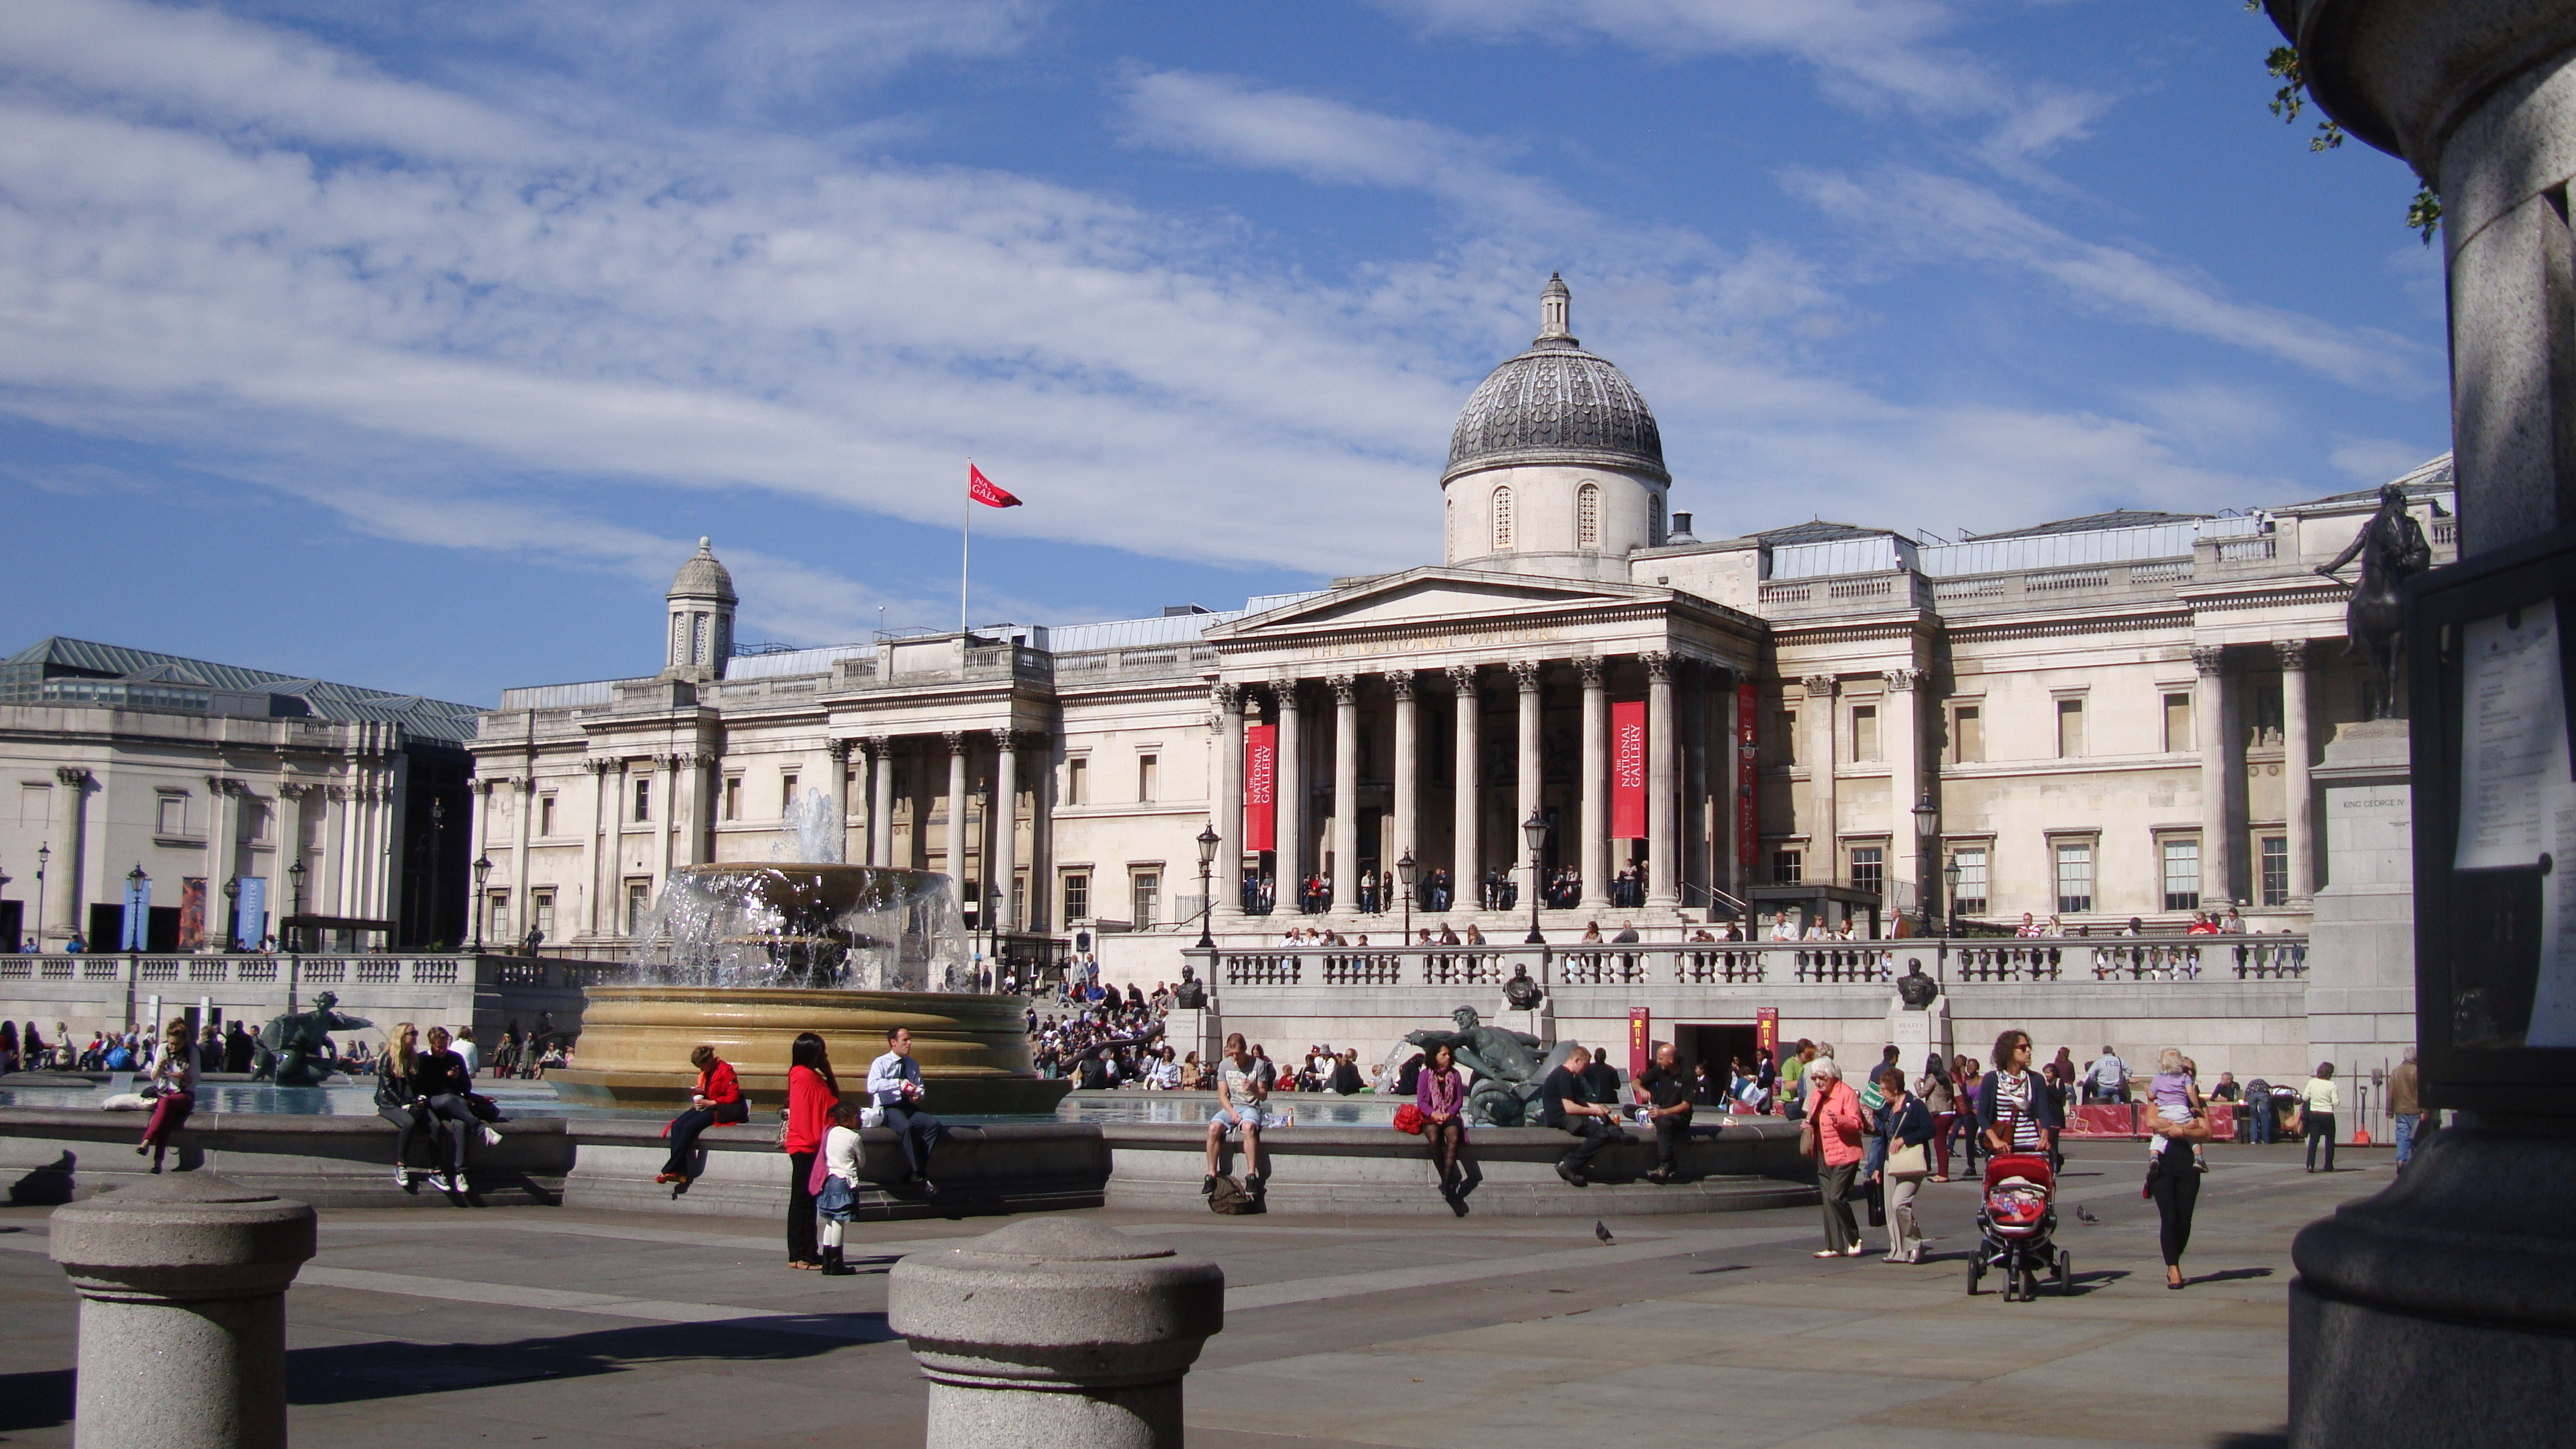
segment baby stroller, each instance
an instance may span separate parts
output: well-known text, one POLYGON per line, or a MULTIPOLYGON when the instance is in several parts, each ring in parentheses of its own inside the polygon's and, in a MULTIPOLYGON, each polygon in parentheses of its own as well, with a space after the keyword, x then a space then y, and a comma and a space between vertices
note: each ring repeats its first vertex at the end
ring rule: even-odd
POLYGON ((2042 1154, 2002 1153, 1988 1158, 1977 1221, 1982 1240, 1968 1267, 1967 1292, 1973 1297, 1985 1272, 1992 1267, 2004 1271, 2006 1301, 2033 1301, 2041 1273, 2051 1273, 2060 1296, 2071 1292, 2072 1254, 2055 1246, 2054 1176, 2048 1158, 2042 1154))

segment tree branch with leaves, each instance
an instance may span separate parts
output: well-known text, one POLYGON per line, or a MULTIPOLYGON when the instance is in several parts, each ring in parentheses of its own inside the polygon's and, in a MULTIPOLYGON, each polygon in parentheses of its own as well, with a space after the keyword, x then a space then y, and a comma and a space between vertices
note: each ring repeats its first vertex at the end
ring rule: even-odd
MULTIPOLYGON (((2301 58, 2294 46, 2282 45, 2272 48, 2265 59, 2268 75, 2281 82, 2269 104, 2268 111, 2287 125, 2295 125, 2311 102, 2301 58)), ((2442 199, 2428 186, 2421 186, 2408 205, 2404 224, 2418 232, 2425 246, 2429 246, 2442 218, 2442 199)), ((2341 147, 2347 136, 2343 126, 2328 115, 2316 121, 2316 134, 2308 139, 2311 152, 2324 152, 2341 147)), ((2260 0, 2248 0, 2247 11, 2260 11, 2260 0)))

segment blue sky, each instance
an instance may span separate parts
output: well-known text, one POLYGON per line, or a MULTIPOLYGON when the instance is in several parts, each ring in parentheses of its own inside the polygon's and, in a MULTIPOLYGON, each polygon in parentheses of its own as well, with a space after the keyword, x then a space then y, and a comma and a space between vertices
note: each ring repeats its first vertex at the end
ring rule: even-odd
POLYGON ((661 588, 703 533, 735 571, 745 639, 822 644, 955 619, 957 502, 967 454, 1030 506, 977 516, 975 616, 1053 622, 1122 617, 1437 560, 1437 477, 1455 411, 1479 377, 1533 335, 1538 286, 1562 269, 1581 338, 1625 368, 1660 416, 1676 494, 1704 539, 1820 515, 1948 534, 2125 506, 2209 510, 2293 501, 2390 477, 2448 445, 2439 257, 2401 226, 2412 175, 2357 143, 2321 157, 2266 113, 2268 26, 2227 0, 1365 0, 1201 6, 998 0, 574 0, 153 4, 138 0, 15 0, 0 9, 0 586, 9 647, 56 632, 482 703, 506 685, 646 672, 657 662, 661 588))

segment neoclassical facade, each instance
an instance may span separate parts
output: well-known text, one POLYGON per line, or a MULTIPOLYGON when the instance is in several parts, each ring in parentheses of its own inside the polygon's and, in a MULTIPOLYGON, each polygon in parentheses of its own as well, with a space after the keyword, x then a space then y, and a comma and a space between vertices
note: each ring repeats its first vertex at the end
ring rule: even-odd
MULTIPOLYGON (((1692 921, 1788 885, 1830 884, 1912 912, 1928 887, 1983 919, 2059 915, 2069 926, 2171 921, 2231 901, 2274 929, 2302 924, 2321 871, 2310 772, 2337 726, 2366 717, 2367 672, 2342 654, 2346 583, 2319 575, 2375 507, 2375 490, 2217 515, 2116 512, 1949 542, 1827 521, 1700 541, 1677 499, 1652 413, 1627 377, 1572 336, 1568 289, 1551 277, 1532 348, 1496 367, 1463 409, 1442 478, 1443 562, 1217 612, 1179 605, 1154 618, 1068 626, 1008 625, 793 652, 734 653, 732 578, 704 542, 671 587, 658 675, 508 690, 472 741, 486 938, 620 941, 676 865, 771 857, 789 802, 819 789, 846 821, 846 859, 948 871, 978 919, 1039 933, 1196 928, 1200 831, 1219 833, 1209 892, 1219 932, 1277 931, 1244 913, 1246 876, 1273 879, 1281 913, 1306 875, 1334 877, 1343 918, 1358 904, 1346 882, 1409 858, 1460 882, 1454 916, 1475 915, 1475 880, 1510 872, 1523 910, 1484 921, 1489 934, 1526 918, 1531 868, 1523 824, 1546 823, 1537 870, 1580 874, 1579 900, 1548 923, 1692 921), (1633 869, 1644 904, 1612 907, 1609 883, 1633 869)), ((2446 458, 2399 481, 2441 560, 2456 554, 2446 458)))

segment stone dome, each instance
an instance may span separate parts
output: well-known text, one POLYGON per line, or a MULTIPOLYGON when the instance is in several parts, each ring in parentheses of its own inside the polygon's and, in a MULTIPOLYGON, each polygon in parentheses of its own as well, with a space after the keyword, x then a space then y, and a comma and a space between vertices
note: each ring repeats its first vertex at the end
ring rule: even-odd
POLYGON ((702 536, 697 553, 682 565, 666 595, 667 598, 707 598, 730 604, 739 602, 728 571, 712 554, 710 539, 702 536))
POLYGON ((1553 274, 1542 299, 1543 329, 1529 350, 1502 363, 1476 388, 1457 419, 1443 482, 1473 469, 1500 465, 1557 463, 1616 467, 1668 482, 1658 426, 1649 407, 1626 376, 1612 362, 1583 350, 1568 329, 1568 289, 1553 274))

